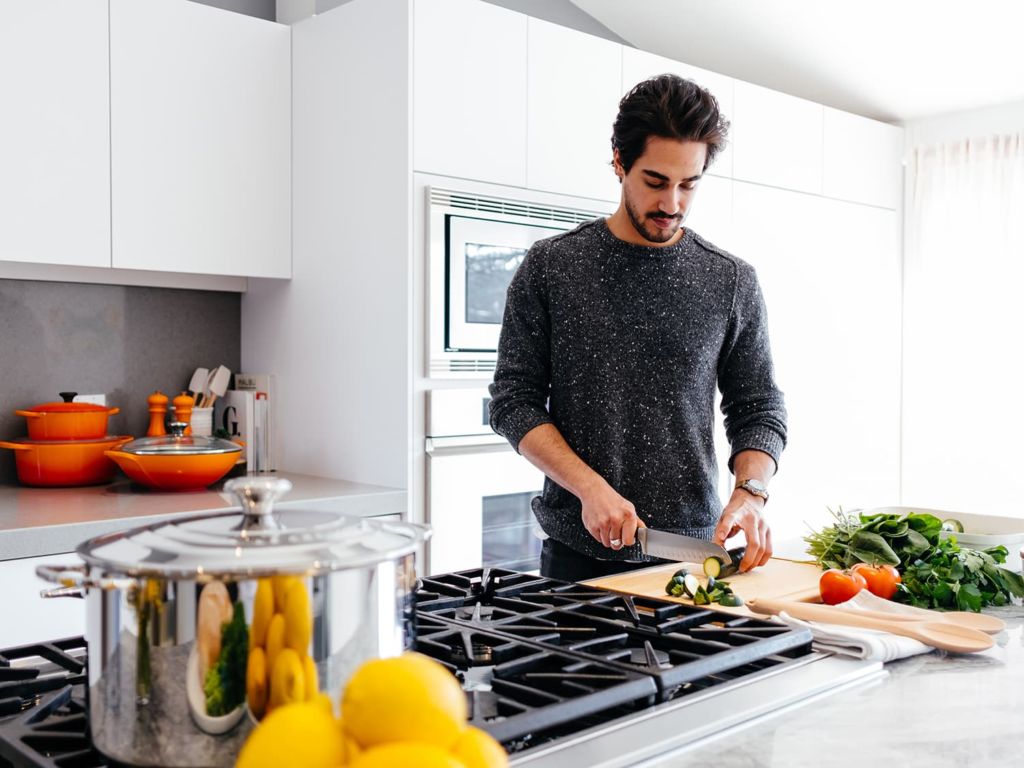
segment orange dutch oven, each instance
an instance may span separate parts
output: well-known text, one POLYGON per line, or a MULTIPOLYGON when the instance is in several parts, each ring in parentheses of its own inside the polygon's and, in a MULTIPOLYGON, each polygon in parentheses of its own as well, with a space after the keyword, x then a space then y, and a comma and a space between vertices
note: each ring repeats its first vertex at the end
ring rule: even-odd
POLYGON ((105 452, 133 481, 145 486, 162 491, 181 491, 202 489, 221 479, 238 461, 242 447, 237 443, 222 439, 182 434, 187 425, 178 421, 168 425, 171 435, 140 438, 124 445, 118 449, 105 452))
POLYGON ((107 437, 107 424, 109 416, 119 413, 119 407, 111 408, 94 404, 71 402, 77 393, 61 391, 60 395, 65 401, 41 404, 28 409, 16 410, 15 414, 27 418, 29 439, 34 441, 53 440, 96 440, 107 437))
POLYGON ((132 436, 112 436, 96 440, 70 441, 37 441, 26 439, 0 442, 0 447, 15 451, 16 470, 20 482, 34 486, 80 486, 100 484, 111 481, 116 472, 116 465, 105 455, 108 451, 132 440, 132 436))

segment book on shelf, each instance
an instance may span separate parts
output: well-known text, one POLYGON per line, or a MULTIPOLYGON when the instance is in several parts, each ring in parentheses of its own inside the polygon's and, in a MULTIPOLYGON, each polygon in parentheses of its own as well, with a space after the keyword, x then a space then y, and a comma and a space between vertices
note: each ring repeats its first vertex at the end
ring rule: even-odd
POLYGON ((235 373, 235 388, 226 392, 224 398, 219 398, 216 404, 214 429, 224 429, 232 439, 237 438, 245 442, 243 456, 249 472, 266 471, 277 471, 276 431, 274 422, 273 395, 275 377, 271 374, 255 374, 235 373))

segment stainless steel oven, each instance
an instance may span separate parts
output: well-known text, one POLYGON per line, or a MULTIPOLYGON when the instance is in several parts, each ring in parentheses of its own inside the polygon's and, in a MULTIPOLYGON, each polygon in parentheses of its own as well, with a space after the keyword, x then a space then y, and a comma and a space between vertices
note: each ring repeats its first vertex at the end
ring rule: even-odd
POLYGON ((432 574, 483 566, 492 566, 524 571, 538 571, 541 539, 532 514, 531 501, 542 489, 545 476, 489 428, 487 410, 489 395, 485 388, 468 389, 435 389, 427 393, 426 463, 427 467, 427 520, 434 533, 428 544, 427 571, 432 574))
POLYGON ((494 368, 507 287, 533 242, 573 228, 579 224, 610 213, 586 207, 591 201, 581 201, 580 207, 547 205, 450 190, 428 186, 427 254, 428 316, 428 375, 435 377, 486 377, 494 368))

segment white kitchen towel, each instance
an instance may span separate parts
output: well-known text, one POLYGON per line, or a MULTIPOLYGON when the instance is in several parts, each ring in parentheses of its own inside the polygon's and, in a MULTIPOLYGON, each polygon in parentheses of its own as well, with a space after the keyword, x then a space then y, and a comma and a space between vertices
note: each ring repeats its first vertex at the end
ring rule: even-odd
MULTIPOLYGON (((814 647, 819 650, 838 653, 862 659, 886 662, 932 651, 932 647, 914 639, 886 632, 856 627, 801 621, 781 612, 777 618, 791 626, 809 629, 812 634, 814 647)), ((841 609, 853 612, 861 610, 878 610, 894 613, 914 613, 917 609, 879 598, 864 590, 852 599, 836 606, 841 609)))

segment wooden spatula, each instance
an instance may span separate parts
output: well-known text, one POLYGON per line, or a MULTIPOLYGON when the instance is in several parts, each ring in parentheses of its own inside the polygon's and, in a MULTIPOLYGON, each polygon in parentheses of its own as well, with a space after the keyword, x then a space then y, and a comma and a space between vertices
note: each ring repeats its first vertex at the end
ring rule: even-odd
POLYGON ((976 629, 946 622, 934 621, 909 621, 875 618, 825 605, 760 598, 747 601, 751 610, 764 614, 777 614, 782 612, 801 620, 874 629, 912 638, 933 647, 959 653, 971 653, 986 650, 994 645, 993 639, 988 635, 976 629))

